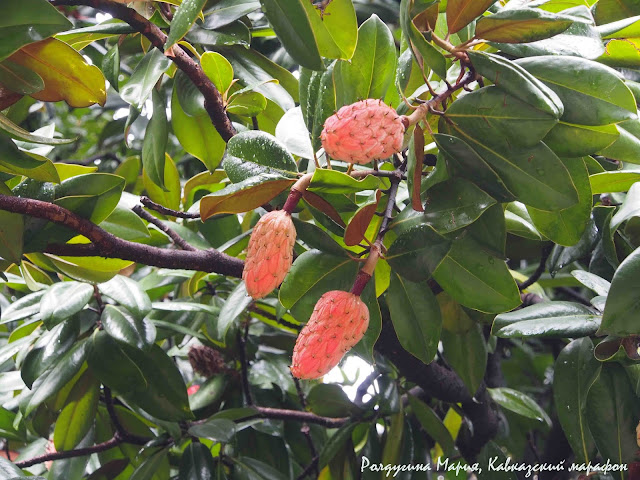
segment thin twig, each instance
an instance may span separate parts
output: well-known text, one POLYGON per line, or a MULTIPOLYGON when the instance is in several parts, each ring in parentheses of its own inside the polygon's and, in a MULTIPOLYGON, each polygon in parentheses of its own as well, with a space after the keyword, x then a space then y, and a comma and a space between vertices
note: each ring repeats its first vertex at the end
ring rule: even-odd
POLYGON ((315 468, 315 471, 317 476, 317 471, 319 459, 319 456, 315 455, 312 460, 298 477, 296 477, 296 480, 302 480, 310 475, 315 468))
POLYGON ((110 388, 104 385, 103 389, 107 411, 119 438, 127 443, 142 445, 146 444, 150 439, 130 433, 125 428, 120 421, 115 410, 114 402, 110 388))
POLYGON ((330 417, 323 417, 310 412, 275 408, 254 406, 257 412, 259 417, 273 419, 288 420, 292 420, 317 424, 329 428, 339 428, 351 419, 347 417, 332 418, 330 417))
POLYGON ((170 209, 152 201, 151 199, 145 196, 140 197, 140 202, 146 207, 151 210, 153 210, 163 215, 176 217, 188 219, 199 219, 201 214, 197 213, 184 212, 170 209))
POLYGON ((45 454, 26 460, 14 463, 17 467, 21 469, 45 462, 90 455, 94 453, 100 453, 115 447, 123 442, 116 433, 112 438, 104 442, 88 447, 45 454))
MULTIPOLYGON (((314 458, 318 455, 314 443, 311 435, 309 426, 305 421, 300 428, 301 433, 305 436, 309 450, 314 458)), ((298 379, 292 376, 301 405, 303 409, 306 409, 306 400, 299 381, 298 379)), ((317 478, 319 473, 316 466, 315 472, 317 478)))
POLYGON ((363 400, 364 395, 366 395, 369 388, 373 383, 381 374, 376 370, 372 371, 362 382, 357 389, 355 398, 354 402, 357 406, 361 407, 364 405, 363 400))
POLYGON ((248 377, 248 366, 246 354, 246 345, 248 337, 249 320, 245 324, 243 335, 238 331, 237 340, 239 348, 239 359, 241 366, 242 385, 245 399, 245 403, 249 406, 253 406, 254 404, 248 377))
POLYGON ((540 262, 538 266, 534 272, 527 280, 523 282, 518 284, 519 291, 522 291, 526 289, 530 286, 537 282, 546 269, 546 263, 553 248, 553 244, 547 244, 542 247, 541 254, 540 262))
POLYGON ((161 221, 144 210, 140 205, 136 205, 131 209, 140 217, 154 225, 168 236, 175 245, 186 251, 196 251, 197 249, 191 245, 183 238, 161 221))

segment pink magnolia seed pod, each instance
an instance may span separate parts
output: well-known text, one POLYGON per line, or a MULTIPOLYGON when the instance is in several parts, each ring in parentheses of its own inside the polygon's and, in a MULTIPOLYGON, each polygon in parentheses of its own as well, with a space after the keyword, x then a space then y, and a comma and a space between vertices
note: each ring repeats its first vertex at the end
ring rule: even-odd
POLYGON ((305 379, 315 379, 324 375, 339 363, 346 352, 359 342, 366 332, 369 322, 369 313, 368 308, 358 295, 343 291, 329 291, 319 299, 309 320, 298 336, 293 352, 291 372, 296 378, 305 379))
POLYGON ((255 226, 250 238, 242 277, 245 282, 247 291, 252 298, 257 299, 265 297, 281 284, 292 265, 293 257, 293 249, 296 237, 296 231, 289 213, 282 210, 270 212, 263 216, 255 226))
POLYGON ((394 109, 384 104, 381 100, 367 99, 340 108, 337 113, 328 118, 325 122, 321 137, 322 144, 325 151, 332 158, 352 163, 365 164, 375 159, 385 159, 400 151, 402 148, 405 125, 394 109))

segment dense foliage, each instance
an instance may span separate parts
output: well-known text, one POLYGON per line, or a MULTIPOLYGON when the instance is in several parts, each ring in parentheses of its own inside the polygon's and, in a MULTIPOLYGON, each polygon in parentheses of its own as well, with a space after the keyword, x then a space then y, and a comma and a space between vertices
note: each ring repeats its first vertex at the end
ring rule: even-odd
MULTIPOLYGON (((96 479, 179 479, 382 478, 381 466, 445 463, 445 478, 516 479, 516 472, 490 472, 489 460, 565 465, 564 472, 543 472, 540 478, 568 478, 570 463, 611 463, 636 468, 640 386, 640 119, 640 7, 635 0, 321 0, 176 0, 132 2, 108 0, 22 0, 2 3, 0 45, 0 438, 5 439, 0 478, 96 479), (345 358, 364 370, 347 369, 341 383, 294 379, 289 371, 295 340, 323 293, 351 289, 356 279, 369 312, 368 331, 345 358), (340 108, 363 99, 381 99, 398 112, 406 129, 402 151, 383 161, 353 166, 325 155, 320 137, 326 119, 340 108), (296 234, 295 261, 280 288, 264 298, 252 300, 241 280, 250 231, 263 214, 283 208, 290 189, 299 178, 311 178, 292 206, 296 234)), ((437 478, 434 472, 404 472, 395 478, 437 478)), ((627 472, 612 472, 599 478, 634 478, 627 472)))

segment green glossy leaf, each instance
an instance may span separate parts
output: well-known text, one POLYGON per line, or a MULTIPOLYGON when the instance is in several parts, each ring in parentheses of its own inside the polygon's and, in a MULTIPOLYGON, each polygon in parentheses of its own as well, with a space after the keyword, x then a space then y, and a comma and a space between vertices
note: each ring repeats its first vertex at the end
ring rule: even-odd
POLYGON ((551 89, 520 66, 500 56, 480 51, 469 51, 468 54, 471 61, 478 73, 492 81, 500 89, 530 105, 555 118, 561 118, 564 108, 560 99, 551 89))
POLYGON ((137 66, 126 84, 122 87, 120 92, 121 98, 134 107, 140 112, 147 99, 157 82, 172 63, 159 49, 151 48, 137 66))
POLYGON ((534 240, 542 240, 543 238, 539 231, 536 229, 526 208, 521 202, 512 202, 507 205, 504 214, 507 232, 517 236, 534 240))
POLYGON ((527 207, 528 212, 537 230, 555 243, 568 246, 575 245, 580 239, 589 221, 592 205, 592 193, 586 166, 583 158, 567 158, 562 161, 567 168, 577 190, 579 199, 577 205, 554 212, 539 210, 532 207, 527 207))
POLYGON ((577 157, 585 155, 592 155, 612 145, 620 135, 616 125, 593 126, 569 124, 570 123, 561 122, 549 131, 543 141, 558 155, 564 157, 577 157))
POLYGON ((515 199, 514 195, 508 189, 502 180, 492 168, 482 157, 460 138, 453 136, 440 133, 432 135, 441 152, 443 152, 449 169, 453 176, 459 176, 471 181, 501 202, 508 202, 515 199))
POLYGON ((40 303, 40 315, 45 325, 49 329, 80 311, 87 305, 93 296, 94 290, 92 286, 86 283, 72 282, 59 282, 50 287, 44 294, 40 303))
MULTIPOLYGON (((477 140, 454 125, 452 130, 464 140, 500 177, 504 184, 522 203, 546 210, 556 210, 568 207, 577 203, 578 195, 567 169, 554 152, 541 142, 533 148, 513 150, 490 147, 482 140, 477 140)), ((440 122, 441 127, 447 122, 440 122)))
POLYGON ((129 480, 151 480, 155 477, 157 472, 162 468, 168 470, 166 461, 168 453, 168 448, 164 448, 146 458, 133 472, 129 478, 129 480))
POLYGON ((430 363, 435 356, 440 338, 440 334, 442 322, 439 305, 427 284, 409 282, 392 271, 391 282, 388 289, 386 299, 395 331, 403 348, 426 364, 430 363))
POLYGON ((588 288, 594 291, 599 295, 603 296, 607 296, 609 292, 611 284, 606 280, 592 273, 581 270, 575 270, 570 273, 578 280, 578 281, 588 288))
POLYGON ((114 90, 119 91, 120 59, 119 45, 116 44, 110 48, 104 56, 101 65, 101 69, 107 80, 114 90))
MULTIPOLYGON (((212 478, 212 474, 215 470, 215 464, 210 449, 201 443, 192 443, 185 449, 182 455, 178 477, 182 480, 208 480, 212 478)), ((231 426, 235 427, 232 421, 231 426)))
POLYGON ((216 52, 205 52, 200 59, 203 71, 214 84, 219 91, 223 93, 227 91, 232 83, 234 74, 232 66, 226 58, 216 52))
POLYGON ((186 420, 193 417, 190 409, 184 381, 177 367, 173 361, 159 346, 154 344, 149 351, 145 352, 123 344, 122 349, 131 360, 139 369, 146 381, 146 388, 138 388, 128 393, 123 395, 127 401, 139 406, 151 415, 162 420, 173 421, 186 420))
POLYGON ((640 286, 640 277, 638 273, 640 268, 640 249, 635 249, 620 265, 614 274, 604 311, 601 325, 598 333, 622 336, 638 334, 638 328, 636 318, 638 301, 637 290, 640 286))
POLYGON ((23 175, 36 181, 59 183, 60 181, 58 174, 52 162, 46 158, 20 151, 14 142, 4 135, 0 135, 0 171, 14 175, 23 175))
POLYGON ((555 301, 532 305, 516 311, 501 314, 495 317, 492 329, 492 333, 497 336, 503 338, 538 337, 563 338, 570 337, 578 337, 592 335, 599 328, 601 317, 592 310, 577 303, 555 301))
POLYGON ((637 15, 640 15, 640 6, 633 0, 600 0, 595 8, 595 17, 598 25, 606 24, 637 15))
POLYGON ((291 311, 292 315, 299 321, 305 321, 309 318, 318 299, 325 293, 331 290, 341 290, 348 291, 351 287, 359 266, 349 258, 333 256, 316 250, 309 250, 296 258, 279 291, 279 299, 283 306, 291 311))
POLYGON ((113 338, 119 341, 140 349, 148 349, 154 343, 156 336, 156 330, 154 325, 148 320, 133 316, 127 310, 111 305, 106 305, 103 311, 100 319, 104 330, 113 338))
POLYGON ((416 397, 408 394, 408 400, 414 414, 424 429, 441 447, 445 456, 449 456, 453 454, 455 448, 453 439, 451 434, 433 409, 416 397))
MULTIPOLYGON (((25 142, 32 143, 50 145, 61 145, 75 142, 77 139, 54 138, 49 136, 38 135, 37 132, 31 133, 21 128, 4 115, 0 114, 0 129, 4 130, 12 137, 25 142)), ((29 150, 26 145, 19 143, 18 145, 24 149, 29 150)), ((51 131, 53 134, 53 125, 51 125, 51 131)), ((44 129, 40 129, 37 131, 41 131, 44 129)))
POLYGON ((34 382, 32 390, 32 394, 24 410, 24 414, 26 417, 48 398, 64 387, 78 372, 81 368, 87 357, 90 345, 90 341, 86 338, 77 342, 73 347, 58 360, 54 366, 34 382))
POLYGON ((558 357, 555 364, 553 385, 554 401, 560 423, 578 462, 587 462, 595 457, 595 444, 589 428, 586 409, 588 392, 600 373, 600 364, 595 358, 593 352, 593 343, 590 338, 582 338, 573 341, 563 348, 558 357))
POLYGON ((202 161, 209 171, 214 171, 222 159, 225 149, 225 143, 211 122, 210 118, 206 112, 202 112, 194 116, 189 116, 183 109, 179 100, 179 82, 174 83, 174 89, 171 102, 171 119, 173 130, 180 143, 185 150, 192 155, 202 161))
POLYGON ((413 227, 401 234, 391 245, 386 255, 386 259, 392 269, 411 281, 418 282, 428 279, 442 262, 451 247, 451 241, 440 235, 429 225, 421 224, 413 227))
POLYGON ((236 21, 213 31, 201 28, 197 24, 193 26, 186 36, 186 40, 193 44, 198 44, 216 47, 220 47, 238 45, 247 48, 250 46, 251 38, 251 34, 249 29, 246 24, 241 21, 236 21))
POLYGON ((98 286, 101 293, 114 300, 136 316, 142 318, 151 310, 151 302, 146 292, 140 287, 139 283, 126 276, 118 275, 109 281, 98 286))
POLYGON ((73 346, 80 332, 80 323, 78 318, 74 318, 55 326, 49 331, 43 334, 33 346, 33 347, 25 357, 22 363, 20 375, 26 385, 31 388, 36 379, 39 377, 64 354, 73 346))
POLYGON ((168 141, 168 124, 166 114, 165 100, 163 95, 154 88, 152 92, 153 106, 153 114, 146 128, 142 149, 142 162, 144 170, 150 180, 161 188, 166 189, 164 182, 165 152, 168 141))
POLYGON ((312 412, 320 416, 333 417, 347 417, 357 412, 357 408, 350 400, 342 388, 336 384, 318 384, 313 386, 306 398, 307 406, 312 412))
POLYGON ((7 480, 24 478, 24 472, 10 461, 4 457, 0 457, 0 477, 3 480, 7 480))
POLYGON ((204 423, 198 425, 194 425, 189 428, 189 433, 196 436, 210 439, 216 442, 229 443, 235 435, 236 431, 236 424, 231 420, 223 418, 213 418, 204 423))
POLYGON ((100 227, 112 234, 125 240, 134 241, 139 241, 150 238, 151 234, 142 219, 136 215, 133 211, 122 206, 118 205, 108 217, 99 224, 100 227))
POLYGON ((598 173, 589 177, 592 191, 594 195, 603 193, 622 192, 628 191, 633 185, 635 183, 640 180, 640 173, 631 171, 608 171, 606 172, 598 173))
POLYGON ((165 51, 169 50, 177 42, 187 33, 201 12, 207 0, 183 0, 177 8, 171 21, 171 26, 170 31, 164 46, 165 51))
POLYGON ((356 423, 347 423, 338 429, 324 445, 319 455, 318 468, 323 468, 344 448, 346 444, 350 443, 352 434, 356 426, 356 423))
POLYGON ((333 73, 336 62, 332 62, 323 72, 318 72, 303 68, 301 68, 300 79, 300 105, 307 129, 311 134, 311 140, 314 149, 319 149, 321 145, 320 136, 325 120, 334 113, 336 109, 335 88, 333 80, 333 73))
POLYGON ((516 284, 503 260, 483 252, 475 240, 468 236, 454 242, 444 258, 433 272, 433 277, 443 288, 447 293, 462 305, 481 311, 491 313, 497 313, 511 310, 521 303, 519 291, 516 284))
MULTIPOLYGON (((401 0, 399 18, 404 37, 411 41, 414 48, 410 48, 410 52, 416 62, 416 66, 422 66, 422 73, 426 76, 430 75, 429 69, 431 69, 441 78, 446 78, 447 63, 445 57, 435 46, 430 43, 431 37, 430 33, 427 33, 426 38, 413 22, 411 10, 411 2, 408 0, 401 0)), ((427 5, 423 5, 419 8, 425 8, 427 5)))
POLYGON ((335 256, 345 256, 346 252, 330 235, 320 228, 312 223, 304 222, 294 216, 292 218, 297 234, 297 239, 301 240, 311 248, 320 250, 335 256))
POLYGON ((459 31, 480 15, 495 2, 492 0, 450 0, 446 6, 446 10, 448 33, 453 34, 459 31))
POLYGON ((336 90, 336 108, 353 103, 360 99, 371 98, 383 98, 394 79, 397 61, 397 56, 392 34, 388 27, 374 14, 358 28, 358 42, 353 56, 349 62, 341 61, 336 64, 334 72, 334 79, 336 90))
POLYGON ((0 63, 0 82, 11 91, 23 95, 29 95, 40 91, 44 89, 45 85, 41 76, 29 69, 9 60, 5 60, 0 63))
POLYGON ((563 32, 574 22, 571 18, 550 13, 535 9, 525 9, 511 8, 489 16, 483 17, 476 22, 476 37, 491 41, 509 43, 519 43, 532 42, 548 38, 563 32))
POLYGON ((205 20, 204 24, 205 28, 213 30, 228 24, 260 8, 260 3, 256 0, 222 0, 205 11, 205 20))
POLYGON ((441 339, 443 347, 443 351, 447 362, 463 381, 471 396, 475 396, 483 381, 487 363, 487 346, 482 331, 482 327, 476 324, 464 333, 453 333, 445 329, 441 332, 441 339))
POLYGON ((267 106, 267 100, 260 92, 243 92, 232 96, 227 107, 227 113, 248 117, 255 117, 265 110, 267 106))
POLYGON ((249 305, 253 300, 247 293, 244 281, 236 286, 231 293, 220 311, 217 322, 217 338, 219 341, 224 343, 226 334, 231 324, 235 322, 238 317, 243 314, 249 305))
POLYGON ((622 122, 616 125, 619 135, 615 141, 609 146, 598 152, 599 154, 609 158, 631 163, 640 163, 640 158, 638 155, 638 150, 640 147, 640 121, 635 119, 622 122))
POLYGON ((76 447, 89 431, 94 421, 97 412, 99 399, 100 387, 99 383, 89 370, 86 370, 75 384, 70 392, 65 405, 56 421, 53 436, 54 446, 57 451, 70 450, 76 447))
POLYGON ((487 390, 494 401, 504 408, 522 416, 536 420, 551 426, 551 420, 543 409, 529 396, 519 391, 508 388, 488 388, 487 390))
POLYGON ((148 176, 146 170, 143 170, 143 185, 150 199, 168 208, 179 211, 181 194, 180 177, 175 163, 169 155, 165 153, 164 178, 164 189, 155 184, 148 176))
POLYGON ((538 57, 521 59, 516 62, 553 90, 560 98, 565 108, 562 120, 568 123, 584 125, 604 125, 634 118, 636 117, 636 105, 632 93, 621 78, 619 73, 612 69, 592 61, 577 57, 561 56, 542 56, 538 57), (575 82, 575 78, 582 78, 582 82, 575 82))
POLYGON ((245 456, 233 457, 231 459, 244 477, 250 480, 284 480, 286 477, 273 467, 261 461, 245 456))
POLYGON ((3 18, 0 28, 0 60, 4 59, 24 45, 44 39, 54 34, 68 29, 72 26, 71 22, 54 7, 44 0, 27 0, 19 3, 12 2, 3 6, 3 18))
POLYGON ((225 171, 232 182, 237 183, 260 174, 280 175, 286 177, 293 175, 298 170, 294 159, 283 144, 273 136, 265 132, 254 130, 240 133, 236 135, 229 141, 223 164, 225 171))
POLYGON ((70 210, 79 215, 89 219, 94 223, 100 223, 110 215, 116 207, 119 201, 125 185, 124 179, 116 175, 103 173, 92 173, 70 177, 54 188, 56 204, 70 210))
POLYGON ((311 27, 310 19, 301 0, 261 0, 261 4, 268 20, 283 46, 295 61, 302 66, 315 70, 320 70, 324 67, 318 48, 317 40, 311 27))
POLYGON ((93 336, 92 345, 88 359, 88 363, 90 368, 99 380, 105 385, 111 388, 117 394, 125 394, 135 390, 148 388, 148 384, 141 367, 137 366, 133 359, 126 353, 123 346, 119 344, 110 336, 105 332, 101 331, 93 336))
POLYGON ((381 187, 383 184, 379 177, 368 175, 361 180, 357 180, 350 176, 336 170, 320 169, 315 170, 309 186, 308 190, 313 192, 327 194, 343 194, 356 193, 365 190, 375 190, 381 187))
POLYGON ((446 110, 444 119, 455 124, 455 129, 461 131, 486 145, 506 148, 535 147, 557 123, 557 118, 550 115, 504 92, 496 86, 488 86, 462 97, 457 100, 446 110))
POLYGON ((203 221, 214 215, 224 213, 240 213, 249 211, 269 202, 280 193, 295 183, 295 180, 287 180, 271 174, 259 174, 226 187, 202 198, 200 204, 200 214, 203 221))
POLYGON ((0 257, 10 262, 19 263, 22 256, 24 241, 24 220, 22 215, 17 214, 4 211, 0 211, 0 257))
MULTIPOLYGON (((600 455, 612 463, 622 464, 635 461, 637 451, 636 434, 635 430, 640 413, 640 408, 623 367, 615 363, 603 364, 596 382, 592 385, 587 398, 586 418, 600 455)), ((624 474, 625 479, 630 477, 624 474)))
MULTIPOLYGON (((268 99, 277 104, 276 111, 286 111, 294 107, 298 99, 298 81, 289 71, 278 65, 256 51, 239 46, 234 46, 218 50, 232 64, 235 76, 243 85, 261 93, 268 99), (278 80, 277 84, 272 82, 272 78, 278 80)), ((261 127, 264 131, 264 122, 260 122, 261 127)))
POLYGON ((625 38, 623 39, 614 39, 607 42, 605 52, 596 60, 611 67, 621 68, 638 68, 640 65, 640 53, 638 49, 640 45, 640 38, 625 38))
POLYGON ((427 191, 424 212, 416 216, 440 233, 446 233, 457 230, 466 226, 477 220, 484 211, 496 203, 494 199, 465 179, 456 178, 439 183, 427 191))

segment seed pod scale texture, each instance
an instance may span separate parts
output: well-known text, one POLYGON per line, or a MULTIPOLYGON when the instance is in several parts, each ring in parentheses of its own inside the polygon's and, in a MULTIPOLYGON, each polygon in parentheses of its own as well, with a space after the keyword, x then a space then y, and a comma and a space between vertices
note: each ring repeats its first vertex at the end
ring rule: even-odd
POLYGON ((318 301, 308 322, 299 335, 294 348, 291 371, 296 378, 305 379, 315 379, 324 375, 337 365, 345 354, 362 339, 368 327, 369 321, 369 309, 359 296, 343 291, 331 291, 324 294, 318 301))
POLYGON ((374 99, 367 99, 350 105, 344 106, 326 120, 321 135, 322 144, 325 151, 331 158, 357 164, 366 164, 376 159, 385 159, 402 150, 405 126, 395 110, 380 100, 374 99))
POLYGON ((254 228, 250 238, 242 277, 245 282, 247 291, 252 298, 257 299, 265 297, 281 284, 291 267, 293 259, 293 252, 296 236, 296 231, 289 213, 282 210, 270 212, 262 216, 254 228))

